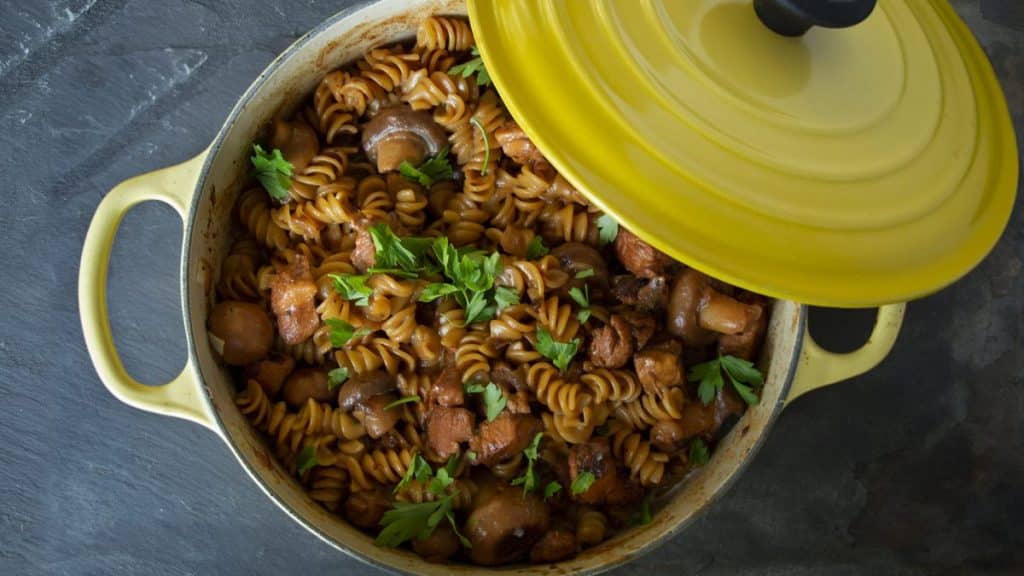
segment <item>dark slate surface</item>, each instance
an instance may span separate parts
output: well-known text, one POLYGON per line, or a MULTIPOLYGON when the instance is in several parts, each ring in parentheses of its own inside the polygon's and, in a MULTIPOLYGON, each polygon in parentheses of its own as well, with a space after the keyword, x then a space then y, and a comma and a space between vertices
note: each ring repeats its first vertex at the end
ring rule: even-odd
MULTIPOLYGON (((182 160, 204 148, 243 89, 281 49, 347 2, 67 0, 9 0, 0 4, 0 166, 7 203, 0 220, 0 574, 195 574, 368 573, 366 568, 303 532, 260 493, 214 435, 195 425, 130 409, 103 390, 86 356, 77 314, 76 283, 80 247, 91 214, 105 191, 127 177, 182 160)), ((617 573, 762 574, 1024 574, 1024 355, 1021 351, 1024 325, 1024 209, 1018 206, 1007 235, 978 269, 953 287, 911 305, 901 339, 889 361, 867 375, 803 398, 785 412, 763 450, 731 492, 690 529, 662 548, 617 573)), ((159 383, 174 375, 186 359, 176 277, 182 224, 168 207, 148 203, 128 214, 113 254, 109 297, 114 328, 127 367, 145 382, 159 383)), ((1024 127, 1024 15, 1017 0, 954 1, 991 56, 1019 127, 1024 127)), ((828 312, 812 317, 821 340, 850 349, 867 329, 864 315, 828 312)))

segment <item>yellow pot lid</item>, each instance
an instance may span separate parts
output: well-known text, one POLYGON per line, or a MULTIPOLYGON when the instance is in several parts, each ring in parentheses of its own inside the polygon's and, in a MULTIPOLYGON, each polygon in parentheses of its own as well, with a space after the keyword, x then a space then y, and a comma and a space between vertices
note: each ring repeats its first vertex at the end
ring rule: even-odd
POLYGON ((945 0, 882 0, 862 23, 844 29, 812 28, 802 36, 784 37, 762 23, 749 0, 469 0, 470 20, 485 64, 508 109, 557 169, 602 209, 664 252, 716 277, 770 295, 819 305, 864 306, 905 300, 931 293, 964 275, 989 252, 1006 226, 1017 190, 1018 160, 1012 125, 1003 96, 987 58, 963 23, 945 0))

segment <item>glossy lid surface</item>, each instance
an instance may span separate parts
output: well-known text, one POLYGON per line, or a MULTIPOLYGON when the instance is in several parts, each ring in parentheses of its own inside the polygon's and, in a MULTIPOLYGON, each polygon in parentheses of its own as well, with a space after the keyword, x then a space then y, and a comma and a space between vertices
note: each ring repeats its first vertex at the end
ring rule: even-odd
POLYGON ((935 291, 962 276, 990 250, 1006 225, 1016 192, 1018 161, 1012 123, 990 64, 969 31, 945 0, 882 0, 864 22, 846 29, 813 28, 799 38, 780 36, 761 24, 749 0, 608 0, 551 2, 546 0, 471 0, 469 10, 475 36, 490 74, 511 113, 560 172, 604 210, 663 251, 714 276, 769 295, 822 305, 859 306, 905 300, 935 291))

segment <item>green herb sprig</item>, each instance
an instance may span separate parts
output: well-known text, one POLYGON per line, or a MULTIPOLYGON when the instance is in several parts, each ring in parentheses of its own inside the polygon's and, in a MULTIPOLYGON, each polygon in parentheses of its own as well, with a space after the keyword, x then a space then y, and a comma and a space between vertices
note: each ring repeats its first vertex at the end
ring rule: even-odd
POLYGON ((449 150, 447 146, 439 151, 437 155, 428 158, 416 168, 406 160, 399 165, 399 173, 407 179, 418 183, 425 188, 429 188, 436 182, 453 179, 453 170, 447 158, 449 150))
POLYGON ((723 389, 725 382, 723 375, 728 379, 739 396, 749 405, 758 405, 759 397, 753 388, 758 388, 764 384, 763 376, 753 363, 730 355, 725 355, 704 363, 697 365, 690 369, 687 376, 689 381, 699 383, 698 390, 698 397, 704 405, 709 405, 714 399, 717 393, 723 389))
POLYGON ((293 168, 292 164, 285 159, 279 149, 273 149, 271 153, 266 152, 259 144, 253 144, 253 155, 250 159, 256 173, 256 177, 269 195, 280 203, 289 200, 289 190, 292 184, 293 168))
POLYGON ((523 485, 524 496, 535 489, 539 481, 538 475, 534 469, 534 465, 538 457, 539 445, 545 433, 539 431, 534 437, 529 445, 522 451, 527 459, 527 467, 524 473, 520 476, 513 479, 510 483, 512 486, 523 485))
POLYGON ((345 320, 338 318, 323 320, 329 330, 330 341, 333 348, 339 348, 344 346, 352 340, 360 340, 372 332, 368 328, 363 328, 357 329, 345 320))
POLYGON ((619 224, 615 219, 605 213, 597 219, 597 224, 599 231, 599 243, 602 245, 606 245, 614 242, 618 234, 619 224))
POLYGON ((538 326, 536 332, 536 340, 535 349, 543 355, 551 360, 554 365, 564 372, 576 354, 581 343, 579 338, 575 338, 568 342, 561 342, 555 341, 550 333, 545 328, 538 326))
POLYGON ((476 73, 476 82, 478 86, 489 86, 492 82, 480 55, 478 48, 474 45, 471 50, 473 58, 461 64, 453 66, 448 70, 448 74, 461 76, 467 78, 476 73))

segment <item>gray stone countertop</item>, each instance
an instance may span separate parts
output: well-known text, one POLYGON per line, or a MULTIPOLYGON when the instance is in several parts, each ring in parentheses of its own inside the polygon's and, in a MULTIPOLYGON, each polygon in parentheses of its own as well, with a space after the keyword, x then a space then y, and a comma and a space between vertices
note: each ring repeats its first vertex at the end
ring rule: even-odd
MULTIPOLYGON (((76 285, 81 246, 90 217, 106 191, 128 177, 184 160, 209 144, 234 102, 265 65, 297 37, 349 3, 344 1, 9 0, 0 4, 0 168, 6 205, 0 219, 0 574, 361 574, 374 572, 309 535, 262 494, 216 436, 196 425, 134 410, 105 392, 86 354, 78 316, 76 285)), ((888 360, 871 373, 806 396, 787 408, 762 450, 737 484, 693 526, 656 551, 618 570, 615 574, 787 575, 1024 574, 1024 210, 1019 202, 1008 229, 997 247, 974 272, 944 291, 911 303, 900 340, 888 360)), ((177 286, 181 222, 171 208, 151 202, 129 212, 120 231, 110 268, 109 301, 114 333, 128 369, 146 383, 161 383, 177 373, 186 357, 177 286)), ((1019 0, 957 0, 954 5, 984 46, 1003 85, 1019 134, 1024 133, 1024 10, 1019 0)), ((864 338, 872 319, 863 313, 815 310, 811 330, 829 346, 849 350, 864 338)))

